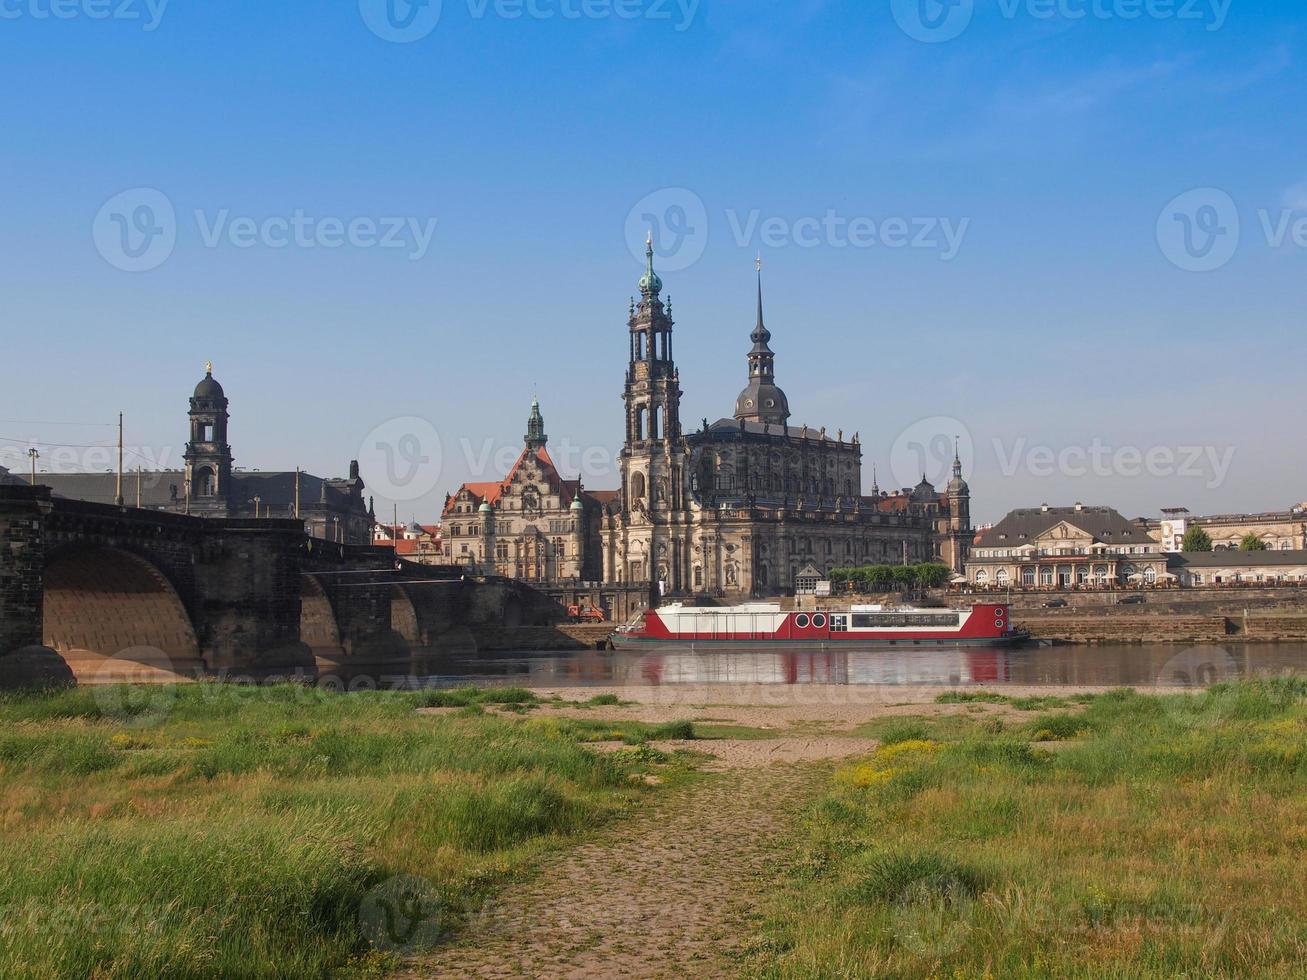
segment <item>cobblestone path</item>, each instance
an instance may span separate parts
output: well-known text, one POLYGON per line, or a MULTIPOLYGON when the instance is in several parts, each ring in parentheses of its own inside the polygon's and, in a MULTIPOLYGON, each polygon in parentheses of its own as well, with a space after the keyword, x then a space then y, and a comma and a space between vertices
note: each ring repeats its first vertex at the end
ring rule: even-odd
POLYGON ((788 763, 718 772, 673 791, 647 809, 609 828, 598 839, 552 858, 531 880, 508 888, 459 942, 411 964, 408 977, 545 978, 696 978, 737 976, 739 953, 756 929, 759 904, 780 869, 795 819, 829 773, 829 765, 819 762, 788 763))

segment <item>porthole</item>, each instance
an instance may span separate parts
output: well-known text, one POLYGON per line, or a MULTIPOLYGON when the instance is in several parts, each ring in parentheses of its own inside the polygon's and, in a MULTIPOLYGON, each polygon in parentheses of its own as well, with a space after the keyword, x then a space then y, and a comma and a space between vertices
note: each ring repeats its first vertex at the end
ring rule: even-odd
POLYGON ((805 614, 799 614, 794 621, 797 628, 804 629, 808 628, 809 624, 809 617, 805 614))
POLYGON ((824 615, 820 614, 815 614, 812 618, 812 625, 816 628, 824 628, 826 624, 826 619, 824 615))

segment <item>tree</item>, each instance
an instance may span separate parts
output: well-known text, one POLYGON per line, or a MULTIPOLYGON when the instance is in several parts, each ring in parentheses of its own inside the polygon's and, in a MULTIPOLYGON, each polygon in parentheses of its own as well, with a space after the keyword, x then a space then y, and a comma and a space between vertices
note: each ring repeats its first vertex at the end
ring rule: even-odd
POLYGON ((1240 542, 1240 551, 1267 551, 1267 545, 1255 533, 1247 533, 1240 542))
POLYGON ((1213 548, 1213 542, 1208 533, 1201 526, 1192 526, 1186 531, 1181 544, 1181 552, 1211 552, 1213 548))

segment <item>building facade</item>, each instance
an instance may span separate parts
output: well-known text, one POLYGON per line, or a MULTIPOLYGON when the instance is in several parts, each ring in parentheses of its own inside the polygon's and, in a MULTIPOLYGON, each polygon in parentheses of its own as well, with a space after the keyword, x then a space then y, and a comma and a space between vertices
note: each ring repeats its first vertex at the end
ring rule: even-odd
POLYGON ((1073 507, 1048 507, 1014 510, 975 542, 965 566, 967 583, 975 588, 1022 589, 1114 588, 1161 584, 1174 579, 1160 544, 1146 530, 1109 507, 1091 507, 1078 504, 1073 507))
POLYGON ((629 357, 624 384, 625 438, 619 457, 621 486, 603 510, 602 573, 607 582, 653 582, 663 595, 702 594, 742 597, 776 595, 794 588, 800 570, 810 563, 825 573, 839 566, 942 560, 961 571, 971 539, 970 492, 955 458, 953 481, 942 494, 927 482, 898 494, 862 493, 862 448, 858 435, 792 424, 789 400, 777 383, 770 331, 765 325, 759 272, 757 315, 747 359, 747 384, 736 400, 734 415, 687 432, 682 422, 680 381, 673 350, 674 324, 670 301, 664 302, 650 242, 645 273, 628 311, 629 357))
POLYGON ((562 479, 547 450, 547 438, 538 400, 533 401, 522 452, 508 474, 500 481, 464 484, 446 499, 443 515, 443 533, 446 561, 468 567, 474 573, 503 575, 543 586, 598 580, 602 574, 599 533, 602 511, 611 494, 586 492, 578 479, 562 479))
POLYGON ((297 518, 303 521, 307 532, 315 538, 348 544, 370 545, 375 522, 356 460, 350 463, 348 479, 326 479, 299 471, 244 471, 236 468, 228 435, 229 401, 222 386, 213 376, 211 363, 190 398, 188 417, 189 434, 181 470, 132 470, 122 474, 108 473, 37 474, 37 482, 51 487, 56 496, 213 518, 297 518))
POLYGON ((1268 550, 1287 551, 1307 550, 1307 503, 1302 503, 1283 511, 1249 514, 1194 516, 1185 508, 1164 509, 1162 519, 1141 521, 1153 538, 1159 542, 1167 552, 1180 552, 1184 535, 1193 527, 1201 527, 1212 540, 1213 550, 1239 550, 1245 537, 1251 535, 1260 540, 1268 550))

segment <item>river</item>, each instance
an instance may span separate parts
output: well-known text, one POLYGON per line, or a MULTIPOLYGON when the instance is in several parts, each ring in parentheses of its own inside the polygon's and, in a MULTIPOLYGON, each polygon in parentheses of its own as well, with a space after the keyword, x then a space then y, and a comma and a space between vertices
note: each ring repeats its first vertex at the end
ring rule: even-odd
POLYGON ((435 676, 424 679, 427 684, 505 684, 541 688, 583 686, 653 686, 687 684, 862 685, 1053 686, 1060 685, 1189 688, 1226 680, 1307 673, 1307 643, 1282 644, 1066 646, 983 649, 784 651, 743 648, 729 652, 603 652, 593 651, 498 654, 450 658, 435 665, 435 676))

